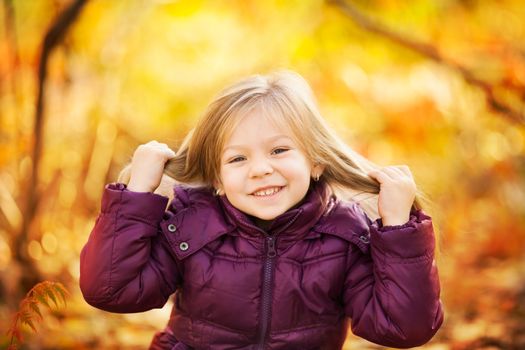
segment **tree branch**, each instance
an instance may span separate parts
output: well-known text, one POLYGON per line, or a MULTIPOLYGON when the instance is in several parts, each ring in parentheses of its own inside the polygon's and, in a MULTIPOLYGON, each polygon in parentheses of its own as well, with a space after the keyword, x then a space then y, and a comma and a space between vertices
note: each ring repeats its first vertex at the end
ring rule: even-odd
MULTIPOLYGON (((27 257, 25 246, 29 233, 30 227, 34 220, 40 198, 37 188, 39 176, 39 166, 41 158, 43 141, 43 130, 44 108, 45 86, 47 75, 47 68, 50 55, 53 50, 60 42, 80 13, 87 0, 75 0, 62 12, 52 24, 47 32, 43 41, 39 63, 38 76, 38 90, 34 120, 33 140, 31 149, 32 169, 26 188, 28 193, 25 198, 24 215, 20 231, 14 243, 14 258, 24 266, 30 269, 31 267, 30 261, 27 257)), ((26 289, 34 284, 29 278, 31 277, 23 275, 24 278, 29 277, 25 282, 22 288, 26 289)))
POLYGON ((500 114, 508 120, 521 125, 525 125, 525 116, 523 112, 515 109, 499 99, 495 95, 494 87, 489 83, 475 77, 471 71, 461 65, 446 58, 442 55, 436 47, 413 38, 408 37, 388 27, 365 16, 351 3, 340 0, 326 0, 335 5, 349 18, 360 27, 365 30, 383 37, 399 45, 416 52, 430 59, 455 70, 461 75, 466 82, 481 89, 485 96, 487 103, 492 110, 500 114))

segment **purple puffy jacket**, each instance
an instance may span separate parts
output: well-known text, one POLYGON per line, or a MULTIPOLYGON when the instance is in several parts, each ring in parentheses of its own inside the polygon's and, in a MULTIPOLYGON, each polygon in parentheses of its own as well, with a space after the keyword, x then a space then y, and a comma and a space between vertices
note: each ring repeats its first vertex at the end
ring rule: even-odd
POLYGON ((254 225, 248 216, 232 206, 224 196, 216 197, 209 189, 176 185, 175 198, 166 210, 169 198, 153 193, 128 191, 123 183, 107 184, 104 190, 100 214, 81 254, 80 285, 85 300, 95 307, 112 312, 126 313, 139 312, 162 307, 174 291, 176 298, 171 317, 165 330, 156 334, 149 349, 342 349, 350 319, 353 333, 381 345, 403 348, 418 346, 430 340, 443 322, 438 274, 434 258, 434 238, 431 218, 420 210, 412 212, 409 221, 403 225, 382 227, 381 219, 372 222, 357 203, 337 200, 323 181, 313 184, 303 201, 274 220, 266 232, 254 225))

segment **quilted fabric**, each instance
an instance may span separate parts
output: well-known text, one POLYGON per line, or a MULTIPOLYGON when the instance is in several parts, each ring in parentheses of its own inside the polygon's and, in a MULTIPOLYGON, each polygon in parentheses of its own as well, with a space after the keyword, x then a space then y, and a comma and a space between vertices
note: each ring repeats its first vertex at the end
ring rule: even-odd
POLYGON ((233 207, 224 196, 216 197, 209 188, 180 186, 174 188, 175 198, 166 210, 169 198, 156 194, 127 191, 125 183, 106 184, 102 200, 101 211, 81 255, 80 287, 86 301, 97 308, 118 313, 138 312, 162 307, 174 292, 175 302, 170 319, 165 329, 154 336, 150 349, 341 349, 349 326, 355 334, 381 345, 403 348, 417 346, 426 342, 437 332, 443 321, 438 274, 434 259, 434 236, 431 218, 421 210, 412 212, 406 225, 382 226, 380 218, 372 223, 357 203, 339 200, 332 195, 329 186, 321 181, 312 185, 303 201, 275 219, 265 232, 256 226, 250 217, 233 207))

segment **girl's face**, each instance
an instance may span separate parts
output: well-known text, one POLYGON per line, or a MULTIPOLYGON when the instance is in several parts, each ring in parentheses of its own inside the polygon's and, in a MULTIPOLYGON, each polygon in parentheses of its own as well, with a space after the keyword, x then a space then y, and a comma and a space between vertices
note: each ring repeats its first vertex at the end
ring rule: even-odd
POLYGON ((278 128, 267 118, 255 111, 244 117, 226 142, 221 155, 219 188, 226 196, 230 203, 238 209, 261 220, 272 220, 297 204, 303 199, 309 187, 311 175, 322 173, 320 168, 314 167, 293 139, 291 131, 278 128))

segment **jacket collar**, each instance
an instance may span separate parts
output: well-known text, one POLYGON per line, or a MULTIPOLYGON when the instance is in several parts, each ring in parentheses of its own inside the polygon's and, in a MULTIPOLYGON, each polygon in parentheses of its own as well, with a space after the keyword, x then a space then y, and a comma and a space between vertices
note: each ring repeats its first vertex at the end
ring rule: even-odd
POLYGON ((334 233, 340 230, 334 230, 333 224, 326 227, 320 226, 321 231, 316 229, 317 225, 325 221, 322 216, 328 217, 334 207, 339 207, 329 185, 322 181, 312 183, 304 199, 297 205, 274 219, 269 228, 265 231, 256 226, 250 217, 233 206, 225 196, 214 196, 211 188, 203 187, 192 187, 184 185, 178 185, 174 187, 175 197, 164 217, 160 224, 165 238, 179 260, 189 256, 208 243, 225 234, 236 236, 241 236, 259 246, 263 244, 265 234, 276 235, 279 242, 278 246, 279 250, 285 250, 299 240, 319 237, 320 232, 334 233))
POLYGON ((219 197, 219 201, 230 224, 240 229, 240 231, 250 236, 260 237, 266 234, 278 236, 281 242, 289 240, 294 241, 304 238, 304 235, 308 233, 310 229, 320 218, 327 208, 330 201, 331 193, 330 187, 323 181, 312 182, 303 200, 294 207, 285 212, 274 219, 266 230, 257 227, 252 219, 248 215, 234 207, 224 195, 219 197))

